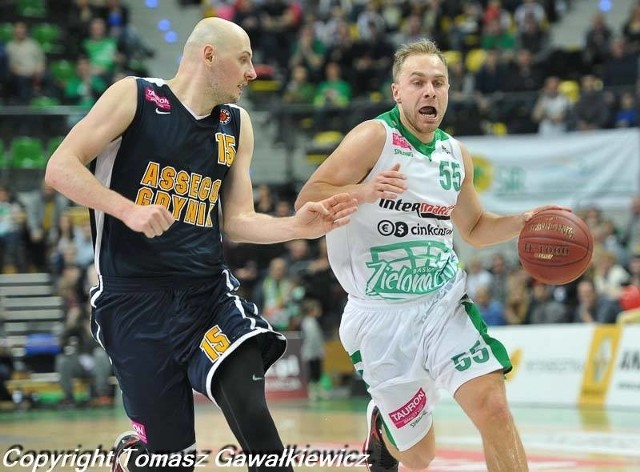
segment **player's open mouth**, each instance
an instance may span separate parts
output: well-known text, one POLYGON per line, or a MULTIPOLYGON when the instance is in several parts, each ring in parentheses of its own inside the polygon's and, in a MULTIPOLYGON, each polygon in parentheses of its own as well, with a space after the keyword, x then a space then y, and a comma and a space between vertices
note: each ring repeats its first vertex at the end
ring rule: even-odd
POLYGON ((437 114, 437 111, 435 107, 431 106, 426 106, 419 109, 419 113, 423 116, 432 119, 436 118, 437 114))

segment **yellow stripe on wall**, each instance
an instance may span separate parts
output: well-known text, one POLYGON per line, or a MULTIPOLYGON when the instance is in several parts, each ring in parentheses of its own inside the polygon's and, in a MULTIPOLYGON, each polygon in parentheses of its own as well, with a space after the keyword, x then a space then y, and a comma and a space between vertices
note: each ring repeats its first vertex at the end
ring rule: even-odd
POLYGON ((617 325, 604 325, 596 327, 585 367, 579 402, 580 406, 603 406, 605 402, 615 365, 621 332, 621 328, 617 325))

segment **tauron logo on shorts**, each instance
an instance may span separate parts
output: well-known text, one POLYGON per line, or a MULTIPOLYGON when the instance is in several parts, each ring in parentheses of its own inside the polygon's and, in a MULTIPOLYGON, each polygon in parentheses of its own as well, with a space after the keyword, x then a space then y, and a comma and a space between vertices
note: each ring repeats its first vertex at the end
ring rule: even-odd
POLYGON ((455 205, 446 206, 442 205, 437 205, 426 202, 412 202, 399 199, 393 200, 381 199, 379 203, 380 207, 385 209, 405 212, 409 213, 415 211, 420 218, 449 219, 455 205))
POLYGON ((401 428, 410 423, 419 416, 427 405, 427 398, 424 391, 421 387, 410 401, 400 408, 390 413, 389 416, 396 428, 401 428))

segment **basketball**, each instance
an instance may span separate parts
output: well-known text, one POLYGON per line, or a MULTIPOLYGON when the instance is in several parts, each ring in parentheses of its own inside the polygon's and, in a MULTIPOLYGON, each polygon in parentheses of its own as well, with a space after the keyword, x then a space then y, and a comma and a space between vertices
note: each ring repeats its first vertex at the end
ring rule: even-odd
POLYGON ((584 273, 591 260, 593 249, 593 241, 590 230, 584 221, 575 214, 567 210, 551 209, 539 212, 530 219, 521 230, 518 241, 518 254, 522 265, 527 272, 538 281, 552 285, 561 285, 574 281, 584 273))

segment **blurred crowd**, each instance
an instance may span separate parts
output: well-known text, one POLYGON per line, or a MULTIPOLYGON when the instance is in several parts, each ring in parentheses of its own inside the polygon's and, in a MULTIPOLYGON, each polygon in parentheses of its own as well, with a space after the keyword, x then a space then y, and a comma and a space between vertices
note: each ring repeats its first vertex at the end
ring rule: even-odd
POLYGON ((315 131, 330 129, 347 130, 362 119, 371 117, 387 107, 390 99, 390 72, 394 48, 422 36, 435 40, 447 57, 451 84, 450 108, 443 126, 455 133, 465 135, 539 132, 547 134, 578 130, 638 125, 638 59, 640 52, 640 3, 635 4, 621 29, 608 26, 605 16, 594 6, 593 22, 584 33, 584 47, 580 50, 553 46, 550 37, 551 26, 571 11, 571 2, 558 0, 390 0, 368 1, 346 0, 262 0, 204 0, 205 14, 225 17, 242 25, 251 35, 259 79, 277 81, 277 91, 265 105, 270 109, 279 108, 281 114, 294 113, 296 122, 315 131))
POLYGON ((129 8, 119 0, 56 0, 43 2, 44 11, 22 11, 11 1, 0 9, 0 104, 41 106, 52 104, 62 104, 89 108, 112 82, 127 75, 147 75, 145 60, 153 56, 153 50, 146 45, 129 20, 129 8))

